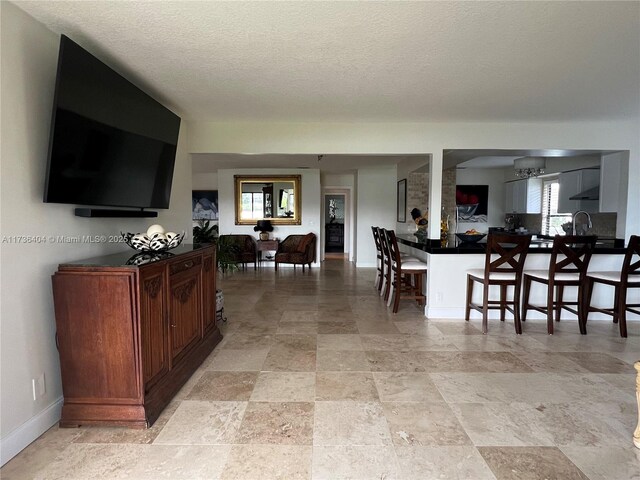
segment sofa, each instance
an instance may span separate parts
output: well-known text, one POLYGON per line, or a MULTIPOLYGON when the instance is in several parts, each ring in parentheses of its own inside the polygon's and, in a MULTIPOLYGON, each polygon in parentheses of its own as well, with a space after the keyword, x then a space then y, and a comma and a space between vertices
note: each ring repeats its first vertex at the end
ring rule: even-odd
POLYGON ((295 265, 302 265, 303 272, 307 264, 311 269, 311 265, 316 259, 316 235, 312 233, 304 235, 289 235, 278 245, 278 249, 275 255, 275 269, 278 270, 279 263, 287 263, 295 265))
POLYGON ((221 245, 229 246, 229 253, 231 263, 242 264, 244 269, 248 263, 253 263, 256 270, 257 265, 257 257, 256 242, 255 238, 250 235, 240 234, 227 234, 219 236, 219 241, 221 245))

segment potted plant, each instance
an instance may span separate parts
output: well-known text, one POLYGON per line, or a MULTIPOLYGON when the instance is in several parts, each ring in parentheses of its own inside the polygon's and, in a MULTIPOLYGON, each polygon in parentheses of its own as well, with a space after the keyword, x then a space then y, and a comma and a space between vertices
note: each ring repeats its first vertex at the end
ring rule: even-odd
POLYGON ((193 241, 195 244, 199 244, 216 243, 216 239, 218 238, 218 225, 210 225, 210 220, 198 220, 197 225, 193 227, 193 241))
POLYGON ((224 273, 233 271, 238 269, 236 262, 236 258, 239 251, 238 245, 233 242, 230 236, 222 236, 217 238, 217 256, 218 268, 224 273))

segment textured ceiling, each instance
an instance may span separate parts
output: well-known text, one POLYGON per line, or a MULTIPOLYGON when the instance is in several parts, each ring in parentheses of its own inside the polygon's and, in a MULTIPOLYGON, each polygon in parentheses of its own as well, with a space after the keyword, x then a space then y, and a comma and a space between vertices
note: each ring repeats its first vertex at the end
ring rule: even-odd
POLYGON ((64 33, 121 72, 188 119, 222 121, 516 121, 638 118, 640 114, 640 2, 297 2, 85 1, 31 1, 14 3, 57 33, 64 33))

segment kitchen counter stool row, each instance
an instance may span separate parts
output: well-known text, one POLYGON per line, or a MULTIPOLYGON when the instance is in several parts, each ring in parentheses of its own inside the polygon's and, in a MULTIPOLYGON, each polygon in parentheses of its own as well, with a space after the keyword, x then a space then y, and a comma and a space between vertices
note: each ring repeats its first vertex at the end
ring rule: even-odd
POLYGON ((640 237, 632 236, 626 251, 622 269, 616 272, 587 272, 597 237, 593 236, 577 236, 571 235, 554 237, 548 270, 524 270, 524 264, 532 236, 495 233, 488 236, 484 269, 472 269, 467 271, 467 293, 465 313, 465 320, 469 320, 470 310, 474 309, 482 313, 482 331, 486 334, 488 330, 488 309, 500 309, 500 321, 505 320, 505 310, 513 313, 516 333, 522 334, 522 324, 526 319, 528 310, 535 310, 546 314, 548 334, 554 334, 554 319, 559 322, 562 309, 577 314, 580 332, 585 335, 587 319, 590 312, 604 313, 612 316, 614 322, 619 323, 621 337, 627 337, 626 311, 640 314, 640 304, 627 304, 627 289, 640 287, 640 237), (595 282, 614 287, 614 299, 612 308, 591 307, 591 296, 595 282), (529 302, 531 286, 535 283, 545 285, 547 293, 545 305, 534 305, 529 302), (473 289, 475 282, 483 285, 482 303, 473 303, 473 289), (499 286, 500 296, 498 300, 489 299, 489 286, 499 286), (565 287, 577 287, 577 295, 570 299, 566 298, 565 287), (508 287, 513 288, 513 295, 508 299, 508 287))
POLYGON ((427 264, 414 257, 404 254, 399 251, 397 240, 394 231, 371 226, 377 253, 377 271, 375 285, 389 307, 393 302, 393 314, 398 312, 400 299, 408 299, 415 300, 419 306, 425 306, 426 298, 423 292, 423 277, 427 272, 427 264))

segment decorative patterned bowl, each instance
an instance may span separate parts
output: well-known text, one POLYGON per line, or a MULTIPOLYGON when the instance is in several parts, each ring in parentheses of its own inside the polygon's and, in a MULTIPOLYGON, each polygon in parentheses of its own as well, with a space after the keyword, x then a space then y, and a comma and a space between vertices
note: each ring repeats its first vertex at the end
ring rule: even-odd
POLYGON ((486 234, 470 234, 456 233, 455 235, 464 243, 475 243, 477 242, 486 236, 486 234))
POLYGON ((145 233, 139 233, 137 234, 120 232, 127 245, 136 250, 144 252, 150 251, 157 252, 166 251, 174 248, 181 244, 185 236, 186 232, 183 232, 174 236, 168 236, 156 233, 150 237, 145 233))

